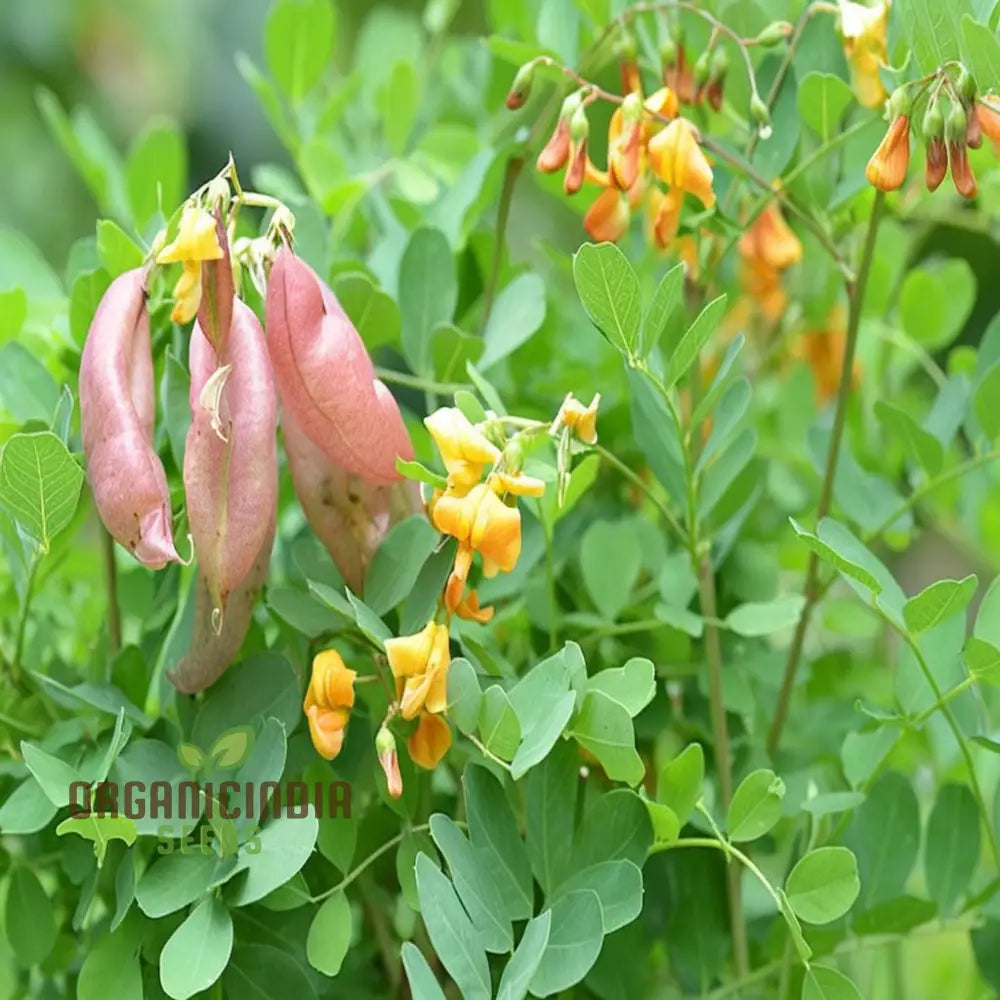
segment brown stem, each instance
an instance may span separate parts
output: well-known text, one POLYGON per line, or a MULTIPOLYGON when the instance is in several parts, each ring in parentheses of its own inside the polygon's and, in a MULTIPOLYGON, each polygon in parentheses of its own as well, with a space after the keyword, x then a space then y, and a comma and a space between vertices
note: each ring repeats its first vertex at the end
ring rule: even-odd
MULTIPOLYGON (((845 425, 862 310, 885 194, 880 191, 876 193, 857 277, 848 287, 849 308, 845 347, 833 424, 818 509, 818 521, 826 516, 830 510, 838 461, 845 425)), ((790 647, 777 706, 767 741, 768 754, 773 757, 779 748, 803 647, 805 637, 814 608, 822 592, 819 579, 819 557, 811 551, 808 563, 804 590, 805 602, 790 647)))

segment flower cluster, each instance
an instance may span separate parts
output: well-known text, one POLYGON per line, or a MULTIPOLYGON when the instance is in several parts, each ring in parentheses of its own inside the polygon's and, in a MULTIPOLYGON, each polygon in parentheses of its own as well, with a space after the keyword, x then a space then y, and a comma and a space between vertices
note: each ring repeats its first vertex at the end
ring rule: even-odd
POLYGON ((768 323, 775 323, 784 312, 787 304, 787 294, 782 283, 783 273, 801 260, 803 251, 801 243, 787 224, 776 200, 771 200, 740 238, 738 245, 740 283, 748 299, 768 323))
MULTIPOLYGON (((965 68, 961 66, 957 80, 952 80, 943 69, 926 81, 919 81, 917 85, 931 89, 919 128, 926 152, 925 185, 930 192, 936 190, 949 172, 956 190, 963 198, 974 199, 978 192, 978 185, 968 157, 968 150, 980 148, 984 134, 993 142, 995 150, 1000 149, 1000 99, 991 94, 977 96, 975 81, 965 68)), ((867 165, 866 177, 873 186, 883 191, 898 190, 905 181, 909 166, 911 133, 913 129, 913 107, 922 94, 911 95, 912 85, 903 85, 888 100, 890 123, 886 133, 867 165)))

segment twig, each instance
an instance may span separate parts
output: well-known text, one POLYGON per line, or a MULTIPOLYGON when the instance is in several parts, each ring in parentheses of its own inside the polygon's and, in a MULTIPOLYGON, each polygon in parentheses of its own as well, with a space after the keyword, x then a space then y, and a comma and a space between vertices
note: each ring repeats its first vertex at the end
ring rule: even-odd
MULTIPOLYGON (((818 520, 826 516, 830 510, 840 450, 845 427, 847 406, 850 398, 852 377, 862 310, 884 201, 884 193, 880 191, 876 193, 857 277, 848 287, 849 305, 845 348, 832 430, 818 509, 818 520)), ((767 742, 768 753, 773 757, 778 750, 789 707, 805 637, 813 610, 821 594, 819 582, 819 556, 811 551, 808 563, 804 590, 805 601, 790 647, 779 697, 767 742)))

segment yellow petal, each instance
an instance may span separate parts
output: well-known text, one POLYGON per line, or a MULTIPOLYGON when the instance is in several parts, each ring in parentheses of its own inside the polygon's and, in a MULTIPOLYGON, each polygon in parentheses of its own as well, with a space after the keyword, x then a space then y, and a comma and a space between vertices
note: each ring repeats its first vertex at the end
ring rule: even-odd
POLYGON ((412 761, 425 769, 433 769, 445 755, 450 747, 452 740, 450 728, 447 722, 439 716, 425 714, 420 717, 418 725, 408 740, 407 745, 412 761))
POLYGON ((177 262, 199 262, 207 260, 221 259, 223 255, 216 232, 216 220, 210 213, 197 206, 189 205, 183 210, 177 236, 174 241, 163 248, 157 256, 157 263, 162 264, 177 262))

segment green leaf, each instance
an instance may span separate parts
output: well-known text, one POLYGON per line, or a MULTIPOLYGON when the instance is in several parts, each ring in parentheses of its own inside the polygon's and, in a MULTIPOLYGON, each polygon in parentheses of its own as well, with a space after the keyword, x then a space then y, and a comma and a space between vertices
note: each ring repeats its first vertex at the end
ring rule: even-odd
POLYGON ((196 853, 190 854, 174 852, 154 861, 144 872, 136 885, 135 898, 141 910, 148 916, 156 919, 176 911, 197 899, 211 887, 219 860, 214 853, 196 853))
POLYGON ((82 348, 99 303, 111 282, 111 277, 102 267, 94 270, 85 271, 77 276, 72 285, 69 308, 70 330, 75 342, 82 348))
POLYGON ((419 949, 411 941, 407 941, 402 944, 401 953, 403 963, 413 1000, 445 1000, 445 995, 436 980, 433 973, 419 949))
POLYGON ((851 980, 836 970, 821 966, 813 965, 808 970, 803 981, 801 1000, 862 1000, 861 995, 851 980))
POLYGON ((293 997, 297 1000, 318 1000, 317 993, 303 964, 282 948, 255 941, 251 944, 243 944, 235 949, 224 976, 225 997, 238 997, 242 1000, 271 1000, 275 997, 293 997))
POLYGON ((476 365, 483 372, 512 353, 535 334, 544 321, 546 309, 545 286, 541 276, 531 273, 520 275, 502 289, 494 303, 483 335, 484 350, 476 365))
POLYGON ((395 344, 398 340, 401 322, 399 309, 393 298, 375 285, 369 276, 362 272, 349 272, 338 276, 333 283, 333 289, 344 310, 354 325, 368 349, 387 343, 395 344))
POLYGON ((422 375, 430 375, 430 349, 432 332, 439 323, 451 320, 456 305, 458 289, 452 252, 446 237, 440 230, 420 226, 414 231, 404 252, 400 266, 398 293, 401 315, 401 340, 404 354, 414 371, 422 375))
POLYGON ((437 855, 433 841, 426 833, 406 832, 396 853, 396 872, 403 897, 408 906, 416 912, 420 909, 416 880, 416 861, 420 853, 436 859, 437 855))
POLYGON ((96 233, 98 255, 103 266, 113 278, 125 272, 141 266, 143 261, 143 252, 126 232, 113 220, 103 219, 97 222, 96 233))
POLYGON ((581 539, 579 558, 585 586, 588 594, 602 616, 612 622, 627 604, 641 568, 642 556, 640 544, 632 522, 624 521, 598 521, 591 524, 581 539))
POLYGON ((689 819, 701 797, 705 774, 704 751, 699 743, 691 743, 660 770, 656 791, 656 800, 672 809, 681 825, 689 819))
POLYGON ((284 912, 296 909, 312 902, 312 896, 307 882, 300 871, 293 878, 264 897, 260 901, 261 906, 274 912, 284 912))
POLYGON ((497 685, 493 685, 486 690, 483 698, 478 725, 483 743, 489 751, 504 760, 512 761, 521 738, 520 725, 516 714, 505 691, 497 685))
POLYGON ((980 820, 974 796, 965 785, 945 784, 939 791, 927 823, 924 862, 928 894, 936 901, 943 916, 949 915, 969 887, 978 863, 980 847, 980 820))
POLYGON ((447 486, 447 478, 429 469, 417 461, 407 461, 397 458, 395 463, 397 471, 406 478, 419 482, 425 483, 437 489, 444 490, 447 486))
POLYGON ((942 443, 932 434, 920 427, 908 413, 881 400, 877 400, 874 407, 875 415, 887 432, 901 441, 907 451, 920 467, 924 469, 930 476, 935 476, 941 470, 944 454, 942 443))
POLYGON ((617 859, 598 863, 576 872, 560 884, 549 900, 552 905, 569 894, 581 890, 593 890, 598 896, 601 906, 604 935, 609 934, 632 922, 642 910, 643 882, 641 870, 631 860, 617 859))
POLYGON ((544 759, 560 737, 572 717, 576 702, 576 694, 571 691, 565 691, 555 697, 553 701, 544 703, 549 707, 543 716, 528 728, 524 726, 522 740, 511 762, 511 775, 516 781, 544 759))
POLYGON ((967 641, 963 651, 963 659, 971 674, 979 680, 992 684, 997 684, 1000 677, 1000 649, 985 640, 972 636, 967 641))
POLYGON ((477 674, 469 661, 463 658, 452 659, 449 669, 447 683, 448 701, 447 716, 466 736, 476 730, 482 708, 483 696, 477 674))
POLYGON ((378 104, 385 141, 393 156, 401 156, 406 148, 420 104, 420 90, 422 82, 413 65, 408 60, 400 60, 395 63, 378 95, 378 104))
POLYGON ((27 296, 24 289, 18 287, 8 289, 0 292, 0 342, 13 341, 20 332, 27 317, 27 296))
POLYGON ((586 684, 586 691, 598 691, 625 707, 631 717, 637 716, 653 699, 656 693, 655 672, 653 662, 643 657, 632 657, 622 667, 603 670, 587 679, 586 684))
POLYGON ((573 257, 573 275, 579 297, 590 319, 611 344, 628 357, 633 357, 640 329, 641 297, 638 276, 621 250, 613 243, 587 244, 581 246, 573 257))
POLYGON ((270 9, 265 26, 264 47, 268 68, 293 103, 299 103, 318 81, 332 54, 334 35, 334 9, 330 0, 280 0, 270 9))
POLYGON ((687 609, 669 605, 663 602, 658 602, 653 609, 656 618, 673 628, 678 630, 694 638, 700 638, 704 631, 704 619, 699 615, 687 609))
POLYGON ((961 29, 967 63, 977 81, 980 90, 986 90, 1000 79, 1000 43, 987 23, 991 18, 981 16, 983 24, 970 14, 966 14, 961 20, 961 29))
POLYGON ((133 143, 125 168, 126 189, 134 221, 140 230, 159 212, 168 218, 184 196, 188 172, 187 149, 183 138, 175 122, 169 119, 160 119, 149 123, 133 143))
POLYGON ((143 994, 142 971, 133 936, 123 930, 117 933, 103 934, 86 953, 79 971, 76 988, 76 1000, 142 1000, 143 994))
POLYGON ((570 732, 579 743, 596 757, 611 780, 623 781, 635 787, 642 779, 646 769, 635 747, 635 735, 631 717, 627 708, 600 691, 589 691, 584 698, 580 712, 571 725, 570 732))
POLYGON ((677 264, 666 273, 658 285, 644 318, 637 353, 639 360, 645 360, 661 340, 676 306, 680 304, 684 281, 685 269, 684 264, 677 264))
POLYGON ((381 616, 399 604, 412 589, 426 560, 430 557, 440 537, 424 515, 414 515, 393 526, 380 544, 371 561, 365 579, 364 590, 365 602, 376 614, 381 616))
POLYGON ((543 998, 560 992, 581 981, 594 965, 600 952, 603 939, 603 927, 600 901, 597 893, 590 890, 580 890, 567 895, 551 906, 551 929, 544 953, 529 983, 529 989, 532 995, 543 998))
POLYGON ((70 523, 75 513, 83 480, 81 468, 58 437, 49 431, 29 434, 15 434, 7 442, 0 457, 0 502, 47 553, 52 539, 70 523))
MULTIPOLYGON (((535 878, 546 893, 552 892, 568 872, 579 865, 571 861, 579 769, 577 750, 570 744, 563 741, 557 745, 541 765, 528 773, 525 784, 525 825, 528 853, 535 878)), ((593 860, 605 860, 603 855, 593 860)))
POLYGON ((489 965, 478 934, 465 912, 450 882, 426 855, 420 854, 416 862, 416 878, 422 914, 428 935, 440 960, 460 990, 465 1000, 491 1000, 491 983, 489 965))
POLYGON ((254 729, 250 726, 240 726, 225 732, 216 739, 212 745, 209 755, 213 764, 218 767, 225 769, 233 769, 245 761, 249 755, 254 744, 254 729))
POLYGON ((288 880, 302 868, 313 851, 318 833, 318 822, 311 804, 306 816, 280 815, 267 822, 261 829, 259 835, 259 849, 255 854, 245 850, 240 852, 235 872, 246 870, 246 878, 238 886, 232 897, 233 905, 242 906, 257 901, 288 880))
POLYGON ((685 333, 670 358, 663 381, 664 386, 669 389, 681 380, 695 361, 698 355, 717 328, 725 312, 727 299, 724 294, 708 303, 685 333))
POLYGON ((996 401, 1000 392, 1000 362, 996 362, 985 372, 976 388, 973 400, 973 408, 980 425, 987 438, 991 442, 995 441, 1000 433, 1000 409, 996 405, 996 401))
POLYGON ((951 259, 935 269, 909 270, 899 292, 899 312, 905 333, 929 350, 939 349, 950 344, 962 329, 974 304, 976 292, 976 281, 970 266, 965 260, 951 259))
POLYGON ((785 889, 790 905, 800 919, 812 924, 830 923, 847 913, 859 895, 860 889, 857 861, 853 853, 845 847, 829 846, 811 850, 795 864, 786 881, 785 889))
POLYGON ((975 594, 978 584, 977 578, 973 573, 959 581, 947 579, 937 581, 906 602, 903 608, 903 616, 907 629, 913 633, 925 632, 951 617, 965 611, 975 594))
POLYGON ((31 967, 43 961, 51 952, 56 940, 57 928, 52 904, 37 877, 31 869, 23 865, 17 865, 11 874, 6 900, 5 915, 6 938, 19 964, 23 967, 31 967))
POLYGON ((174 932, 164 946, 159 958, 160 981, 165 993, 174 1000, 184 1000, 209 987, 218 980, 229 962, 233 943, 233 925, 228 911, 219 899, 211 897, 202 901, 174 932))
POLYGON ((58 403, 59 389, 51 374, 38 358, 21 343, 11 342, 0 347, 0 414, 5 409, 19 424, 34 420, 48 424, 58 403))
POLYGON ((51 802, 58 807, 68 806, 70 799, 70 785, 83 779, 77 770, 61 759, 50 754, 33 744, 22 740, 20 746, 25 764, 51 802))
POLYGON ((0 833, 13 835, 34 833, 46 827, 54 817, 58 809, 44 793, 36 779, 32 776, 23 781, 7 798, 0 808, 0 833))
POLYGON ((529 921, 518 945, 501 976, 497 994, 497 1000, 523 1000, 527 995, 530 983, 536 972, 543 956, 550 937, 552 912, 548 910, 529 921))
POLYGON ((752 841, 769 832, 781 817, 782 803, 785 793, 785 783, 770 769, 760 769, 752 772, 741 782, 734 793, 728 810, 727 823, 731 840, 738 842, 752 841))
POLYGON ((880 581, 871 573, 859 564, 850 560, 831 546, 800 526, 793 518, 789 518, 793 528, 800 540, 804 542, 809 549, 817 554, 822 560, 836 569, 844 575, 860 583, 867 588, 874 594, 880 593, 882 589, 880 581))
POLYGON ((517 821, 498 781, 486 768, 470 764, 465 769, 462 779, 470 840, 475 847, 489 852, 494 876, 504 902, 504 908, 514 921, 529 918, 533 911, 532 901, 533 893, 531 866, 527 850, 518 832, 517 821))
POLYGON ((932 72, 949 60, 960 57, 960 18, 968 6, 966 0, 953 0, 945 5, 934 0, 908 0, 901 8, 901 22, 904 34, 909 43, 918 71, 922 73, 932 72))
POLYGON ((629 789, 617 788, 603 795, 587 811, 574 839, 571 870, 576 871, 604 861, 622 859, 629 860, 638 867, 644 866, 653 837, 653 833, 647 808, 641 798, 629 789))
POLYGON ((748 637, 768 635, 794 625, 799 618, 806 599, 800 595, 784 595, 769 601, 745 603, 734 609, 725 619, 726 626, 737 634, 748 637))
POLYGON ((310 965, 325 976, 334 977, 339 973, 351 942, 352 932, 352 911, 346 896, 342 890, 333 894, 323 902, 310 923, 306 944, 306 953, 310 965))
POLYGON ((93 842, 98 867, 102 867, 108 845, 111 840, 120 840, 131 846, 136 840, 137 832, 134 822, 126 817, 100 817, 96 815, 85 817, 71 817, 64 820, 55 828, 58 835, 73 833, 93 842))
POLYGON ((815 819, 830 815, 851 811, 863 803, 866 797, 863 792, 852 791, 821 793, 805 800, 802 805, 802 809, 807 812, 815 819))
POLYGON ((838 76, 832 74, 819 72, 810 72, 799 81, 797 96, 798 109, 802 120, 826 142, 839 131, 839 124, 847 108, 854 103, 854 98, 849 86, 838 76))
POLYGON ((491 872, 492 858, 489 851, 473 847, 452 820, 443 814, 435 814, 430 817, 431 836, 447 864, 453 885, 486 951, 499 954, 512 951, 514 940, 510 914, 505 911, 504 898, 491 872))
POLYGON ((808 962, 813 953, 811 948, 804 936, 801 925, 783 889, 778 889, 778 899, 780 912, 784 918, 797 953, 804 963, 808 962))

